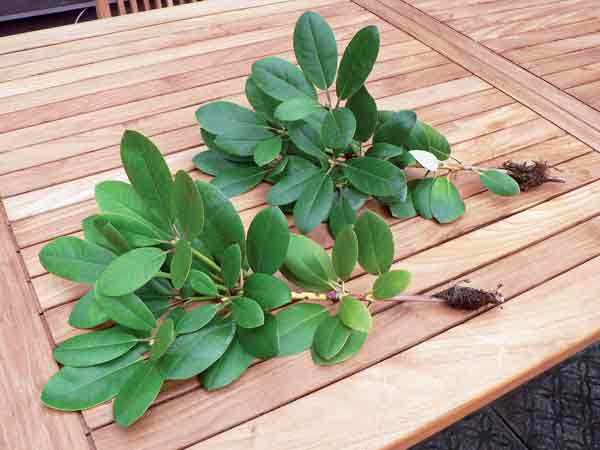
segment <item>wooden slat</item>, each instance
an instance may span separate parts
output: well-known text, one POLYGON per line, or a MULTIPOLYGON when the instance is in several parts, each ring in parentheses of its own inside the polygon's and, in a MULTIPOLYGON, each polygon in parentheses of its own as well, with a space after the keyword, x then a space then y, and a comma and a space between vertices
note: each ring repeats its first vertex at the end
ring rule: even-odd
MULTIPOLYGON (((316 441, 322 449, 352 449, 407 448, 556 364, 600 338, 600 304, 596 301, 597 291, 580 287, 600 284, 600 258, 596 258, 510 301, 500 310, 493 310, 424 342, 411 349, 269 414, 258 418, 191 448, 195 450, 307 448, 316 441), (359 416, 361 433, 348 432, 357 422, 359 416), (342 398, 344 406, 332 412, 332 405, 339 403, 342 398)), ((96 442, 100 450, 114 447, 105 443, 96 435, 96 442)), ((387 336, 383 335, 379 345, 388 345, 387 336)), ((563 246, 567 252, 570 244, 563 246)))
POLYGON ((597 64, 588 65, 567 70, 552 74, 544 78, 561 89, 566 89, 600 80, 600 63, 595 63, 597 64))
POLYGON ((600 44, 600 33, 593 33, 568 39, 556 40, 513 50, 508 51, 503 53, 504 56, 518 63, 533 61, 544 58, 556 56, 573 51, 577 51, 589 48, 597 48, 600 44))

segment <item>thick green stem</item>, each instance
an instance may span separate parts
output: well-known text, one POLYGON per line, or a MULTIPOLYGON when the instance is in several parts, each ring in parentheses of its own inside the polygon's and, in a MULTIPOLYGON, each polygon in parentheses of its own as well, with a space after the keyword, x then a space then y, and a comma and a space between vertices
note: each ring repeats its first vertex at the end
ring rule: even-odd
POLYGON ((192 254, 198 259, 213 269, 219 272, 220 272, 221 269, 219 265, 218 265, 211 259, 199 251, 193 248, 192 249, 192 254))

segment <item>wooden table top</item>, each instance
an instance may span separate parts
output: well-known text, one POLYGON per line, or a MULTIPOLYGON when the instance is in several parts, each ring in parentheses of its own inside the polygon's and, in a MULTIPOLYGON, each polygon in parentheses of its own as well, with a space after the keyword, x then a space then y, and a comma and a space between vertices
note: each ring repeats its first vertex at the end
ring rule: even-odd
MULTIPOLYGON (((0 448, 13 450, 272 449, 352 449, 407 448, 494 399, 600 338, 600 95, 600 12, 592 0, 353 0, 210 0, 198 3, 0 39, 0 288, 2 307, 0 311, 0 448), (469 211, 460 221, 443 226, 417 218, 402 221, 388 217, 396 243, 396 266, 413 272, 412 292, 429 292, 466 277, 479 287, 494 289, 499 282, 508 301, 503 307, 469 314, 430 304, 396 306, 377 310, 374 329, 360 355, 335 367, 316 367, 307 353, 257 364, 238 382, 213 394, 202 391, 197 379, 169 385, 143 420, 125 431, 114 424, 109 403, 78 414, 44 409, 39 400, 40 390, 57 367, 51 355, 52 346, 77 332, 66 323, 74 301, 84 293, 79 286, 45 273, 36 256, 47 240, 66 234, 80 235, 80 220, 96 210, 92 191, 98 181, 124 178, 117 149, 123 129, 131 128, 149 135, 164 152, 172 170, 186 169, 196 177, 206 177, 193 169, 192 156, 204 148, 193 112, 200 104, 223 97, 244 104, 243 86, 253 60, 272 54, 292 60, 291 36, 296 18, 309 7, 327 17, 343 47, 360 27, 376 23, 383 34, 379 61, 367 84, 382 109, 414 108, 422 119, 436 125, 449 139, 458 158, 474 164, 498 165, 505 160, 544 159, 561 171, 568 182, 548 184, 509 200, 483 191, 475 178, 459 176, 457 181, 469 211)), ((265 206, 266 185, 233 199, 246 224, 265 206)), ((324 227, 317 228, 310 236, 328 246, 332 243, 324 227)), ((349 282, 357 291, 372 280, 363 274, 349 282)))

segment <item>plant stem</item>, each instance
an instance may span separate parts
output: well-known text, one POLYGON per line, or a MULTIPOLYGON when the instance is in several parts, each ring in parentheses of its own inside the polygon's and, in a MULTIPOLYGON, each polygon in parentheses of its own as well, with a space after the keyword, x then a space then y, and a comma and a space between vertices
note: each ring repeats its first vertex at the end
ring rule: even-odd
POLYGON ((163 278, 170 279, 171 277, 172 276, 168 273, 167 273, 160 271, 155 274, 156 279, 157 278, 163 278))
POLYGON ((305 300, 314 301, 326 301, 330 300, 326 292, 321 294, 306 291, 304 292, 292 292, 292 300, 295 301, 305 300))
POLYGON ((379 301, 385 301, 411 302, 437 303, 446 303, 446 299, 436 297, 431 295, 407 294, 403 295, 400 295, 382 300, 379 301))
POLYGON ((214 270, 220 272, 221 269, 219 265, 216 264, 213 260, 209 258, 205 255, 192 247, 191 251, 194 256, 198 259, 203 262, 214 270))

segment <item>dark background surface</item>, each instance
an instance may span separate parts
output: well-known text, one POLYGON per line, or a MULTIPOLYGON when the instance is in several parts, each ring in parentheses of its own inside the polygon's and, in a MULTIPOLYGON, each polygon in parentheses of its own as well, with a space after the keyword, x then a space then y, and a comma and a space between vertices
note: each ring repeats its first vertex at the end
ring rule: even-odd
MULTIPOLYGON (((599 342, 486 407, 470 415, 434 436, 415 446, 410 450, 600 450, 600 346, 599 342)), ((0 36, 14 34, 73 23, 83 9, 76 9, 60 13, 45 15, 24 19, 0 22, 0 36)), ((82 14, 80 21, 92 20, 96 18, 94 7, 90 7, 82 14)), ((0 15, 10 7, 16 0, 0 0, 0 15)), ((51 0, 19 0, 18 3, 47 4, 51 0)), ((77 0, 57 0, 58 3, 68 4, 85 3, 77 0)))

